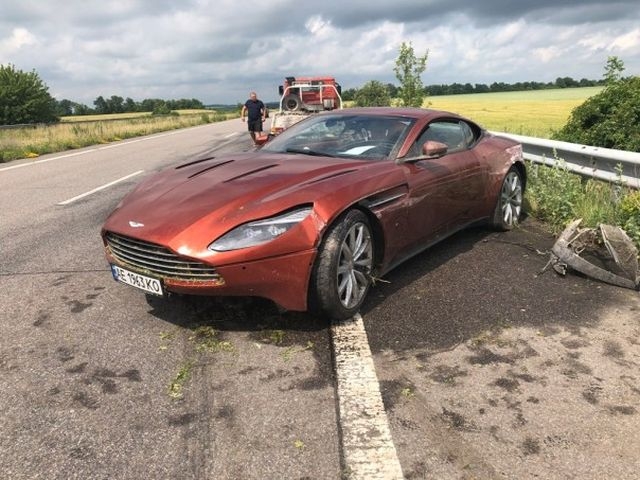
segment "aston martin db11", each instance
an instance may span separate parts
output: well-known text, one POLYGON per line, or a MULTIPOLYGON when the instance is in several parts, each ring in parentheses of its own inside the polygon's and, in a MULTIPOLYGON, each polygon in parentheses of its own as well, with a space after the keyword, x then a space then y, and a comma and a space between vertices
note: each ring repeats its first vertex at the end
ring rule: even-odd
POLYGON ((397 108, 354 108, 316 114, 286 130, 255 151, 198 158, 164 170, 144 180, 124 198, 105 222, 102 233, 106 254, 114 279, 152 294, 163 296, 173 293, 230 296, 255 296, 267 298, 289 311, 313 310, 336 319, 348 318, 358 311, 375 279, 381 277, 402 262, 467 226, 483 223, 503 231, 513 228, 521 215, 526 176, 521 145, 488 132, 474 122, 453 113, 425 109, 397 108))

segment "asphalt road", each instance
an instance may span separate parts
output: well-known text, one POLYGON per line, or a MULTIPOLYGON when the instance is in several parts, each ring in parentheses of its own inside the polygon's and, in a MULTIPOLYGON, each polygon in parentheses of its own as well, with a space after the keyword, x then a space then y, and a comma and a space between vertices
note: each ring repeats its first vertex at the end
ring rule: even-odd
MULTIPOLYGON (((113 281, 103 256, 99 230, 108 213, 139 179, 168 165, 210 153, 250 149, 244 123, 230 121, 37 159, 0 164, 0 424, 0 477, 16 479, 46 478, 118 479, 213 478, 219 479, 352 478, 343 457, 330 324, 306 314, 282 313, 265 301, 236 299, 178 298, 168 301, 155 300, 113 281), (77 199, 81 195, 123 178, 120 182, 77 199)), ((405 478, 457 479, 462 478, 638 478, 639 425, 640 299, 638 293, 600 284, 576 275, 537 274, 545 266, 553 239, 537 221, 526 220, 521 229, 501 235, 480 228, 461 233, 399 267, 374 288, 362 314, 395 449, 405 478)))

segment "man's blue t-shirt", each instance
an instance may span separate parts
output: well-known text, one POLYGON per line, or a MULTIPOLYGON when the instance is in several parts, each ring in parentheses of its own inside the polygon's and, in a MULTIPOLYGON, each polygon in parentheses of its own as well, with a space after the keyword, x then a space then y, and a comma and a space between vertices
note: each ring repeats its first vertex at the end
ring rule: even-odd
POLYGON ((262 114, 261 116, 261 111, 265 109, 264 103, 260 100, 252 100, 250 99, 245 102, 245 107, 247 108, 248 116, 248 121, 254 121, 261 120, 262 114))

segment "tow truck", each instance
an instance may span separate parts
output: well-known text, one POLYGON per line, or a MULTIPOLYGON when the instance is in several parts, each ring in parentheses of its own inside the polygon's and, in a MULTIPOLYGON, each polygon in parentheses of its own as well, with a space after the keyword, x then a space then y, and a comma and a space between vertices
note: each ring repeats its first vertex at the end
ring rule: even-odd
POLYGON ((292 77, 285 77, 284 84, 279 86, 280 101, 278 111, 272 115, 270 135, 275 136, 296 123, 317 112, 342 108, 341 87, 333 77, 292 77))

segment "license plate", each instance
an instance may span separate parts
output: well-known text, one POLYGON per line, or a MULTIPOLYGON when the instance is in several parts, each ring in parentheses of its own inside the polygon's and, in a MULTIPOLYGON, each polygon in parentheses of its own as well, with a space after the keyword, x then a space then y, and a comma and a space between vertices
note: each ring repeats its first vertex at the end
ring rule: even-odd
POLYGON ((114 279, 120 282, 137 288, 152 294, 160 296, 163 296, 162 282, 158 279, 139 274, 120 267, 115 265, 111 265, 112 274, 114 279))

